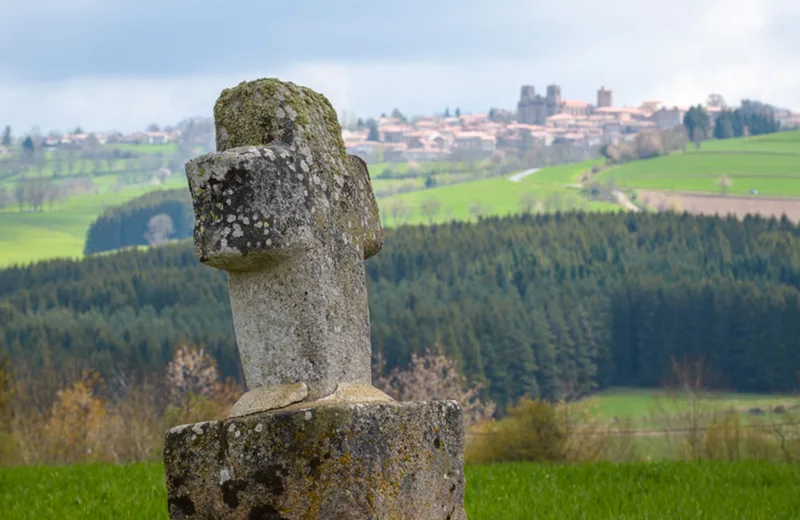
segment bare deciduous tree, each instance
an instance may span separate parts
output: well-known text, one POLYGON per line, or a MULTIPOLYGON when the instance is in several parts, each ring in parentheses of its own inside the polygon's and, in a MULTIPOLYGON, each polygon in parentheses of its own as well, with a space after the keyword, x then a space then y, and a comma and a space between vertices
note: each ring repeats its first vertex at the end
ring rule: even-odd
POLYGON ((727 175, 722 175, 717 181, 717 185, 720 189, 721 196, 725 196, 733 182, 727 175))
POLYGON ((478 219, 485 214, 486 210, 482 204, 478 201, 473 201, 469 207, 469 213, 473 218, 478 219))
POLYGON ((170 169, 166 168, 159 168, 156 173, 155 176, 159 183, 159 184, 163 184, 166 180, 171 174, 172 173, 170 169))
POLYGON ((422 355, 412 353, 409 365, 405 368, 395 368, 388 374, 384 373, 385 361, 378 355, 374 368, 377 373, 373 380, 375 386, 399 401, 457 400, 462 407, 466 426, 488 419, 494 414, 496 406, 493 402, 481 400, 480 396, 481 384, 469 384, 467 380, 458 370, 456 362, 443 355, 427 351, 422 355))
POLYGON ((182 345, 175 353, 167 368, 166 381, 171 403, 182 403, 189 395, 211 395, 216 391, 220 381, 220 375, 215 360, 202 349, 189 345, 182 345))
POLYGON ((54 183, 50 183, 47 187, 45 194, 45 200, 48 205, 48 209, 52 210, 55 203, 60 202, 65 199, 65 191, 63 187, 59 185, 54 183))
POLYGON ((410 214, 410 210, 402 199, 396 199, 389 202, 388 208, 388 212, 393 224, 402 225, 406 221, 410 214))
POLYGON ((521 194, 518 201, 518 207, 521 213, 532 213, 536 208, 538 204, 537 197, 535 193, 531 192, 526 192, 521 194))
POLYGON ((148 222, 148 230, 145 234, 145 237, 150 245, 156 246, 164 243, 168 241, 169 237, 174 231, 173 221, 169 215, 165 214, 159 214, 152 217, 148 222))
POLYGON ((434 219, 441 212, 442 203, 440 199, 432 198, 427 198, 421 201, 420 206, 420 210, 424 216, 428 218, 429 224, 432 224, 434 219))

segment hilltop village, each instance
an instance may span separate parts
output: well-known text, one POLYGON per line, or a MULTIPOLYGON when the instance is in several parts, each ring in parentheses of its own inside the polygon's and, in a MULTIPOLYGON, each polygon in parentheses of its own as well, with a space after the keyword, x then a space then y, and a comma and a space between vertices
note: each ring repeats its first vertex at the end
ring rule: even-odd
MULTIPOLYGON (((451 159, 455 156, 478 160, 493 157, 502 157, 505 153, 560 144, 570 144, 587 149, 606 144, 613 145, 633 140, 637 134, 648 129, 665 130, 682 125, 690 107, 666 105, 660 101, 648 100, 635 107, 614 105, 612 90, 602 87, 597 90, 595 103, 563 98, 560 85, 548 85, 542 95, 532 85, 522 85, 516 110, 492 109, 485 113, 461 113, 457 108, 454 114, 405 117, 397 110, 392 114, 347 124, 343 121, 343 138, 348 152, 371 162, 419 162, 451 159)), ((45 149, 87 148, 97 144, 162 145, 186 141, 185 132, 192 132, 191 142, 213 148, 213 122, 201 118, 187 125, 165 126, 152 125, 145 131, 125 134, 118 132, 85 132, 79 129, 65 135, 51 133, 37 141, 45 149)), ((783 129, 800 128, 800 113, 775 109, 775 119, 783 129)), ((718 115, 728 109, 723 103, 703 105, 712 126, 718 115)), ((8 146, 0 146, 0 158, 10 154, 8 146)))
MULTIPOLYGON (((534 86, 524 85, 521 89, 516 111, 494 109, 486 113, 415 117, 407 120, 403 117, 380 117, 365 123, 343 130, 343 136, 348 152, 368 160, 387 162, 426 161, 444 160, 455 153, 481 158, 502 155, 506 152, 565 143, 587 148, 633 140, 638 133, 648 129, 663 130, 682 125, 689 107, 667 106, 659 101, 645 101, 638 107, 620 107, 613 105, 613 91, 604 87, 598 89, 595 105, 581 100, 563 99, 559 85, 548 85, 544 95, 537 93, 534 86)), ((800 127, 800 114, 787 111, 777 111, 776 118, 783 128, 800 127)), ((725 106, 705 106, 712 123, 725 106)))

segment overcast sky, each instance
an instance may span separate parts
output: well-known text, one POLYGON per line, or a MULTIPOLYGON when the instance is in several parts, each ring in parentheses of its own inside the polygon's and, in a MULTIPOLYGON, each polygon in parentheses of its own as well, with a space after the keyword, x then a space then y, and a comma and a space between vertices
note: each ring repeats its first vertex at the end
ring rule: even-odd
POLYGON ((798 0, 521 0, 225 0, 139 0, 132 2, 101 0, 0 0, 0 125, 11 124, 19 134, 37 124, 42 131, 70 129, 77 125, 96 130, 139 130, 152 121, 168 125, 188 116, 209 115, 220 91, 243 80, 274 76, 311 87, 327 95, 337 109, 368 117, 397 108, 408 114, 441 112, 445 106, 476 112, 493 106, 513 108, 523 82, 543 90, 549 82, 562 85, 562 96, 594 102, 597 87, 613 88, 615 105, 637 105, 646 98, 684 105, 704 101, 709 92, 719 92, 734 103, 746 97, 800 110, 800 5, 798 0))

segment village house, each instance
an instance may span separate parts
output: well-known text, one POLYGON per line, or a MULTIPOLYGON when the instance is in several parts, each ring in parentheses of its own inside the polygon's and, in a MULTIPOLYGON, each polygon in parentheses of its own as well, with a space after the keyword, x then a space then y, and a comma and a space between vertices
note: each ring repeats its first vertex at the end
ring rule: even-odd
POLYGON ((576 120, 576 116, 564 113, 560 113, 552 116, 549 116, 546 120, 546 127, 557 128, 566 128, 570 126, 575 124, 576 120))
POLYGON ((388 143, 401 143, 405 141, 405 134, 411 130, 407 125, 386 125, 378 129, 381 137, 381 141, 388 143))
POLYGON ((793 129, 800 128, 800 113, 793 113, 788 110, 781 110, 776 112, 776 121, 782 129, 793 129))
POLYGON ((589 103, 577 100, 564 100, 561 105, 560 112, 562 114, 567 114, 571 116, 583 117, 588 116, 591 112, 591 107, 589 103))
POLYGON ((652 114, 652 119, 659 130, 664 130, 682 125, 685 114, 688 112, 688 109, 675 106, 670 108, 662 108, 652 114))
POLYGON ((471 131, 465 131, 455 135, 454 148, 460 151, 472 153, 477 153, 483 155, 490 155, 496 150, 496 137, 483 132, 471 131))
POLYGON ((404 162, 408 161, 408 157, 407 152, 408 148, 405 143, 400 142, 398 143, 382 143, 383 157, 383 162, 404 162))
POLYGON ((662 102, 655 100, 648 100, 643 102, 640 108, 643 111, 652 113, 660 110, 663 106, 662 102))
POLYGON ((376 148, 381 148, 381 143, 374 141, 355 141, 345 142, 345 145, 347 153, 357 156, 366 161, 370 161, 374 155, 376 148))
MULTIPOLYGON (((674 106, 666 107, 659 101, 652 100, 644 101, 639 107, 613 106, 612 91, 603 87, 597 90, 597 107, 585 101, 562 99, 560 85, 548 85, 545 95, 538 95, 532 86, 522 86, 515 120, 511 117, 500 119, 489 115, 499 113, 501 109, 493 109, 488 113, 467 113, 451 117, 429 116, 413 116, 408 123, 397 118, 385 117, 377 118, 379 142, 367 142, 368 130, 343 130, 342 135, 348 152, 368 160, 390 162, 443 160, 453 153, 465 153, 485 157, 495 156, 511 150, 527 150, 559 143, 585 147, 594 147, 606 143, 614 144, 634 139, 642 131, 654 129, 663 130, 682 125, 687 108, 674 106)), ((781 110, 777 115, 782 127, 800 127, 800 115, 781 110)), ((722 108, 707 107, 713 123, 722 108)))
POLYGON ((409 161, 415 161, 419 162, 430 161, 439 161, 446 160, 449 155, 449 151, 443 149, 430 146, 425 146, 421 148, 406 149, 406 156, 409 161))
POLYGON ((146 132, 141 139, 141 144, 167 144, 170 140, 170 135, 165 132, 146 132))

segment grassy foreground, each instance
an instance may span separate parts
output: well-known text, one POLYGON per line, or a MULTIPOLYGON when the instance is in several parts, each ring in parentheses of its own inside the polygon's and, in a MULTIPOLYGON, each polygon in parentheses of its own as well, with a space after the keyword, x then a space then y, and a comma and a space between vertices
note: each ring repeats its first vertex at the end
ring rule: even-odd
MULTIPOLYGON (((556 466, 522 463, 467 467, 466 506, 470 520, 485 519, 716 519, 800 519, 800 465, 747 462, 731 463, 646 463, 624 464, 598 463, 579 466, 556 466)), ((167 519, 163 466, 155 463, 124 465, 84 465, 61 467, 25 467, 0 470, 0 510, 5 518, 24 519, 61 518, 167 519)))

